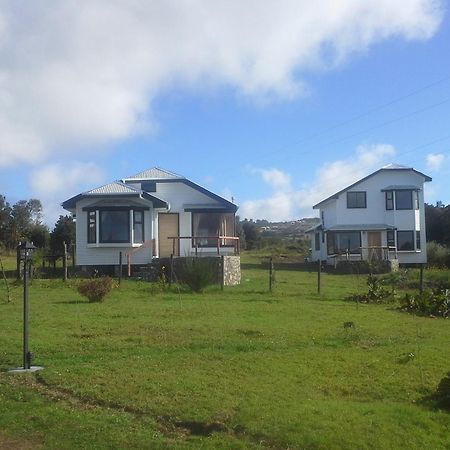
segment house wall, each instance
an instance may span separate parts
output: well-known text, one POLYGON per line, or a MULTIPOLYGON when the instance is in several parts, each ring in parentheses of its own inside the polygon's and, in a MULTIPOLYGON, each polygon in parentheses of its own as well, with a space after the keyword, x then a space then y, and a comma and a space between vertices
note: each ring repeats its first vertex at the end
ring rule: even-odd
MULTIPOLYGON (((320 207, 320 214, 324 219, 326 228, 336 225, 355 225, 356 230, 359 224, 386 224, 394 226, 399 231, 406 230, 420 231, 421 251, 405 251, 399 252, 399 263, 426 263, 426 255, 425 212, 424 208, 423 177, 413 171, 393 170, 385 170, 359 183, 340 194, 337 199, 332 199, 320 207), (419 196, 419 210, 386 210, 385 203, 385 193, 380 190, 391 185, 412 185, 420 187, 419 196), (347 192, 366 191, 367 208, 347 208, 347 192)), ((367 232, 362 232, 362 247, 367 247, 367 232)), ((321 258, 326 260, 326 241, 321 247, 321 258)), ((382 245, 387 245, 387 236, 385 230, 382 234, 382 245)))
MULTIPOLYGON (((87 244, 87 232, 88 228, 87 221, 87 211, 83 211, 83 208, 93 205, 99 205, 99 198, 93 199, 85 199, 81 200, 77 203, 76 214, 76 264, 81 266, 88 265, 115 265, 119 263, 119 254, 122 250, 123 254, 131 250, 134 248, 129 244, 87 244)), ((145 248, 131 256, 132 264, 145 264, 151 261, 152 257, 152 246, 145 248)), ((151 241, 153 234, 153 227, 151 218, 154 213, 152 208, 149 210, 144 211, 144 241, 151 241)), ((128 203, 126 199, 117 198, 115 199, 109 199, 103 205, 126 206, 128 203)), ((149 207, 150 202, 136 199, 133 202, 141 203, 143 207, 149 207)), ((123 263, 126 264, 127 259, 123 255, 123 263)))

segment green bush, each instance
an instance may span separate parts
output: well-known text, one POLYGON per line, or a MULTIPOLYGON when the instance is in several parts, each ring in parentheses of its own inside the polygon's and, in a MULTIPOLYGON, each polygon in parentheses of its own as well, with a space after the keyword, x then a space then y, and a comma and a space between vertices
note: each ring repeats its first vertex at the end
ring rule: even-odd
POLYGON ((368 275, 367 280, 368 292, 363 294, 353 294, 345 298, 350 301, 355 301, 361 303, 376 303, 374 304, 388 303, 393 301, 393 293, 383 288, 380 279, 373 275, 368 275))
POLYGON ((210 258, 186 258, 183 262, 180 273, 180 282, 187 285, 193 292, 201 292, 209 285, 214 284, 217 280, 217 267, 215 264, 211 264, 210 258))
POLYGON ((105 296, 112 290, 113 284, 113 280, 109 277, 101 277, 83 281, 78 285, 77 289, 80 294, 87 298, 88 298, 89 302, 102 302, 105 296))
POLYGON ((406 311, 422 315, 430 315, 438 317, 449 317, 450 313, 450 290, 443 288, 436 288, 434 289, 425 291, 422 293, 417 295, 407 294, 400 300, 400 308, 406 311))
POLYGON ((447 247, 436 242, 432 241, 427 243, 427 258, 429 266, 438 267, 436 268, 450 267, 450 249, 447 247))
POLYGON ((436 397, 438 405, 443 408, 450 411, 450 372, 448 372, 446 376, 442 378, 437 388, 436 393, 436 397))

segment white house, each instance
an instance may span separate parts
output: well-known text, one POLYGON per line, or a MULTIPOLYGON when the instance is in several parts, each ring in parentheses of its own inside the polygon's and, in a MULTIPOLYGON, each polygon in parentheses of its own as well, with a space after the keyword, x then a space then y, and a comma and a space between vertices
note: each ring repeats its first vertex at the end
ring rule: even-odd
POLYGON ((156 167, 137 174, 79 194, 63 202, 62 206, 76 217, 76 265, 89 266, 118 265, 120 252, 131 259, 131 264, 146 264, 159 257, 201 255, 234 254, 238 240, 235 236, 235 219, 236 205, 183 177, 156 167))
POLYGON ((412 168, 391 164, 380 169, 313 206, 320 211, 320 224, 307 231, 311 234, 312 250, 311 259, 315 261, 320 260, 333 264, 342 259, 397 259, 400 264, 427 263, 425 224, 425 217, 423 187, 425 182, 431 181, 430 177, 412 168))

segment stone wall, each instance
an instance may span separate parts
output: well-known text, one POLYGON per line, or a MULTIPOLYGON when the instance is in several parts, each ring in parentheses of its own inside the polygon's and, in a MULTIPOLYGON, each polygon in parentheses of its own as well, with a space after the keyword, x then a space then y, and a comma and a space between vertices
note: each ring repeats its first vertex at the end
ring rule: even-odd
POLYGON ((223 256, 223 278, 224 278, 223 282, 224 286, 232 286, 240 284, 241 280, 240 256, 223 256))

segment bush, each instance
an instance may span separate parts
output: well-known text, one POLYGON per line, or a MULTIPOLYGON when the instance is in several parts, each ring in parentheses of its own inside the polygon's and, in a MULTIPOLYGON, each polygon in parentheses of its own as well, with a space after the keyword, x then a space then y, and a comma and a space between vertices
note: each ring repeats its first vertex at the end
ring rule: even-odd
POLYGON ((450 252, 449 248, 436 242, 432 241, 427 244, 427 259, 430 266, 441 268, 445 267, 449 267, 450 263, 450 252))
POLYGON ((449 317, 450 313, 450 289, 436 288, 431 290, 429 290, 417 295, 407 294, 400 300, 400 308, 408 312, 411 312, 422 315, 430 315, 438 317, 449 317))
POLYGON ((437 387, 436 394, 436 399, 439 406, 450 411, 450 372, 448 372, 444 379, 443 377, 437 387))
POLYGON ((368 275, 367 280, 368 292, 364 294, 353 294, 347 297, 346 296, 346 300, 359 302, 362 303, 373 303, 377 304, 386 303, 393 301, 393 291, 392 293, 382 287, 380 279, 373 275, 368 275))
POLYGON ((210 258, 186 258, 181 268, 180 279, 181 283, 185 284, 194 292, 202 292, 208 285, 213 284, 217 281, 216 265, 211 263, 210 258))
POLYGON ((109 277, 101 277, 83 281, 79 284, 77 288, 78 292, 85 297, 88 298, 89 302, 99 302, 103 301, 104 297, 110 292, 113 286, 113 280, 109 277))

